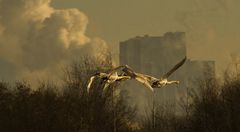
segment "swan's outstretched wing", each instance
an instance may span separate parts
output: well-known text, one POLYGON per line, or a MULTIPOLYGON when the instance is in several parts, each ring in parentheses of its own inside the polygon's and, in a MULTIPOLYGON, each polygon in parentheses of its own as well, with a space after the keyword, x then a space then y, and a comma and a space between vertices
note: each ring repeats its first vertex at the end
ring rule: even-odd
POLYGON ((90 80, 87 86, 87 92, 89 93, 91 86, 92 83, 95 78, 95 76, 92 76, 90 79, 90 80))
POLYGON ((158 80, 158 79, 152 76, 146 75, 147 74, 138 73, 134 72, 133 69, 126 65, 124 69, 126 71, 133 73, 137 76, 141 76, 148 79, 149 80, 158 80))
POLYGON ((133 68, 131 68, 127 65, 126 64, 122 70, 126 75, 132 77, 130 78, 135 78, 136 74, 132 69, 133 68))
POLYGON ((131 77, 132 78, 133 78, 137 81, 143 84, 153 92, 154 91, 153 88, 152 88, 150 83, 151 81, 157 79, 151 76, 139 73, 134 72, 130 67, 126 65, 124 69, 123 70, 124 73, 126 73, 126 75, 131 77))
POLYGON ((153 93, 154 90, 151 86, 149 81, 145 78, 141 76, 136 76, 135 78, 136 80, 144 85, 145 85, 145 87, 149 88, 153 93))
POLYGON ((103 91, 106 91, 110 84, 111 83, 107 83, 107 81, 104 86, 103 91))
POLYGON ((161 77, 163 78, 167 78, 180 67, 183 65, 186 60, 186 57, 178 63, 168 72, 161 77))
POLYGON ((124 68, 126 67, 124 66, 119 66, 115 68, 110 71, 109 76, 110 76, 115 73, 117 72, 117 70, 124 68))
POLYGON ((137 73, 139 75, 144 76, 142 77, 149 79, 147 80, 151 81, 160 80, 152 76, 150 76, 145 74, 137 73))

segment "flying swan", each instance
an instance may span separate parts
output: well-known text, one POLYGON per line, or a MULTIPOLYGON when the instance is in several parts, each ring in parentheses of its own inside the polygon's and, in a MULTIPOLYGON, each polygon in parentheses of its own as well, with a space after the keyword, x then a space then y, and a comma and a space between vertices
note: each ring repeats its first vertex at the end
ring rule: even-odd
POLYGON ((153 87, 154 88, 160 88, 170 84, 179 84, 179 81, 173 80, 169 81, 168 78, 170 75, 183 65, 186 60, 186 56, 185 58, 175 65, 170 71, 165 74, 160 78, 159 79, 152 76, 147 75, 135 72, 127 65, 125 65, 125 66, 122 70, 126 75, 132 77, 130 78, 134 79, 143 84, 152 91, 154 91, 153 87))
POLYGON ((89 93, 91 86, 95 78, 97 77, 103 80, 105 84, 103 90, 104 90, 111 84, 117 81, 121 81, 131 79, 131 77, 130 76, 122 75, 118 75, 117 70, 122 68, 125 66, 120 66, 116 68, 115 68, 110 71, 110 73, 98 72, 96 73, 91 77, 87 86, 87 92, 89 93))

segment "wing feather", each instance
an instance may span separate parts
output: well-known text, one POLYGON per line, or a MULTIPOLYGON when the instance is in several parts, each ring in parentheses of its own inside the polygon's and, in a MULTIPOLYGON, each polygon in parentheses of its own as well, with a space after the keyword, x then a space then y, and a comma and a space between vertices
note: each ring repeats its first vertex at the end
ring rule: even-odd
POLYGON ((186 57, 178 63, 168 72, 161 77, 163 78, 167 78, 180 67, 183 65, 186 60, 186 57))
POLYGON ((147 78, 150 82, 151 79, 151 81, 155 80, 159 80, 158 79, 152 76, 151 76, 144 74, 139 73, 137 74, 145 77, 143 78, 147 78))
POLYGON ((140 76, 137 76, 135 79, 139 82, 143 84, 144 85, 146 85, 144 86, 148 88, 153 92, 154 91, 149 82, 150 81, 148 81, 144 78, 140 76))
POLYGON ((87 86, 87 92, 89 93, 91 86, 91 85, 95 78, 95 76, 92 76, 90 79, 90 80, 87 86))
POLYGON ((125 67, 126 66, 119 66, 115 68, 114 68, 110 71, 109 76, 110 76, 115 73, 118 71, 116 70, 118 70, 125 67))
POLYGON ((137 76, 136 73, 131 69, 133 68, 131 68, 127 65, 126 64, 122 70, 126 75, 131 77, 134 78, 137 76))
POLYGON ((107 81, 104 86, 103 91, 106 91, 110 84, 111 83, 107 83, 107 81))

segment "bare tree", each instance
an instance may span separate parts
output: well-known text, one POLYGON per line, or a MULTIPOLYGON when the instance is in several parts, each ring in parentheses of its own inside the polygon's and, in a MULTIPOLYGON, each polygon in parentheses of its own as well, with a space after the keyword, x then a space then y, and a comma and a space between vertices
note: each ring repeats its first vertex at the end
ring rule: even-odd
POLYGON ((133 131, 132 126, 135 115, 135 109, 127 105, 125 101, 127 95, 126 91, 119 90, 118 94, 112 94, 114 89, 114 91, 119 89, 117 84, 110 85, 109 89, 105 92, 102 91, 103 83, 100 79, 95 81, 92 87, 90 94, 87 93, 87 83, 90 76, 94 73, 99 70, 106 72, 112 68, 112 64, 110 58, 103 60, 103 59, 87 57, 82 57, 79 61, 72 64, 65 71, 65 82, 61 87, 50 83, 41 83, 37 89, 33 90, 29 84, 25 82, 18 82, 14 85, 9 85, 3 82, 0 82, 0 129, 1 132, 17 131, 22 132, 64 132, 68 131, 75 132, 99 132, 97 131, 112 132, 114 129, 118 132, 124 132, 133 131), (114 105, 112 104, 114 96, 114 105))

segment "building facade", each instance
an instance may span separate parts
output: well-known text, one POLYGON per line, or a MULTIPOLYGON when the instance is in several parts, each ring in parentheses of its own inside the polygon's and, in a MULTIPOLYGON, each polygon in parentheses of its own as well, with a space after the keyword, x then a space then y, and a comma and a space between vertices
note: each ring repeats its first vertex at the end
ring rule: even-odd
MULTIPOLYGON (((128 65, 138 72, 154 76, 160 78, 164 74, 170 70, 170 69, 187 55, 186 41, 185 32, 177 32, 173 33, 169 32, 159 37, 144 35, 146 36, 132 38, 128 40, 120 42, 119 49, 120 47, 120 65, 128 65)), ((170 85, 160 89, 156 89, 154 100, 158 103, 169 105, 171 105, 176 108, 178 101, 181 98, 186 95, 188 86, 193 85, 192 80, 203 77, 206 67, 210 68, 212 73, 215 74, 215 66, 214 61, 192 61, 188 59, 182 67, 181 67, 174 73, 170 76, 169 80, 178 80, 181 82, 180 85, 170 85)), ((125 86, 128 90, 135 103, 143 112, 147 110, 151 104, 153 97, 152 93, 141 84, 133 80, 128 82, 125 86)))

